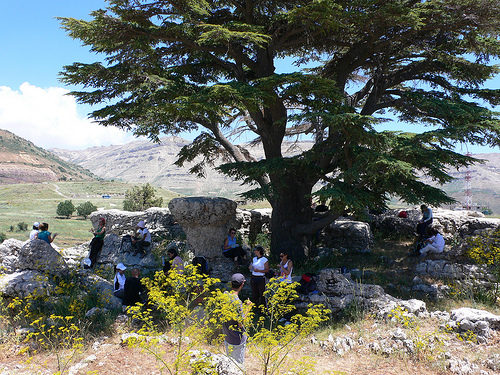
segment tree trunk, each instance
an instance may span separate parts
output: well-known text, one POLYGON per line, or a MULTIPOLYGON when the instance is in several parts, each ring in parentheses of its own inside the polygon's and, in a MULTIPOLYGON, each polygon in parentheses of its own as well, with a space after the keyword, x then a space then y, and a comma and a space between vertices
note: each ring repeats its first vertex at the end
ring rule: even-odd
POLYGON ((278 188, 275 184, 276 195, 272 199, 271 203, 273 210, 271 220, 271 255, 278 255, 281 251, 286 251, 290 257, 295 259, 309 255, 311 245, 312 235, 297 230, 312 223, 313 212, 310 195, 313 187, 308 183, 301 183, 298 181, 289 181, 286 184, 280 183, 278 188))

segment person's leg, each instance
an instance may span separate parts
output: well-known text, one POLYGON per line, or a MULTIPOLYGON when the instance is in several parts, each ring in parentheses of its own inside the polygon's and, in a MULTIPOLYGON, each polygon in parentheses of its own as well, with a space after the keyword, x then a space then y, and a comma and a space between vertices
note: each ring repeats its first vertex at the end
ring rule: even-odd
POLYGON ((124 289, 120 289, 114 292, 114 296, 118 298, 123 299, 124 295, 124 289))
POLYGON ((253 276, 251 280, 252 297, 252 301, 257 307, 259 304, 259 287, 258 283, 259 279, 257 278, 253 278, 253 276))
POLYGON ((262 280, 258 286, 259 300, 258 305, 267 305, 264 296, 264 294, 266 283, 264 278, 262 278, 262 280))
POLYGON ((429 244, 420 250, 420 255, 421 257, 425 257, 428 253, 433 253, 440 252, 439 250, 435 248, 432 244, 429 244))
POLYGON ((241 365, 244 365, 245 356, 246 342, 239 345, 232 345, 225 342, 225 345, 227 356, 231 358, 236 362, 241 365))

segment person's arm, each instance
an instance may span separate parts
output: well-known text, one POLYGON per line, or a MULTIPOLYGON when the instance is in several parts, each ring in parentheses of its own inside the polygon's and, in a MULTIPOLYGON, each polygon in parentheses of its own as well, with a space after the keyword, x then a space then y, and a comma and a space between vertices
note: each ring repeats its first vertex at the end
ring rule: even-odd
POLYGON ((293 266, 293 262, 290 260, 289 259, 287 269, 280 265, 281 271, 287 276, 291 273, 293 266))
POLYGON ((57 235, 58 235, 58 233, 54 233, 52 236, 52 234, 48 236, 49 243, 52 243, 57 235))
POLYGON ((264 265, 264 268, 262 269, 255 269, 254 267, 253 271, 262 273, 266 273, 269 272, 269 263, 267 260, 264 265))
POLYGON ((227 237, 224 242, 224 248, 223 246, 224 251, 229 249, 230 248, 229 244, 229 240, 227 237))

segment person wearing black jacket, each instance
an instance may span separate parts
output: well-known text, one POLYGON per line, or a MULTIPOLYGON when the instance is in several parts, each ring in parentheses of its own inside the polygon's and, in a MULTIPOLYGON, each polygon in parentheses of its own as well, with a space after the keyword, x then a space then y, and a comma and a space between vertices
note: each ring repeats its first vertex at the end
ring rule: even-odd
POLYGON ((134 268, 131 272, 131 276, 126 279, 124 287, 124 294, 122 302, 123 306, 132 306, 138 303, 144 303, 144 299, 142 296, 145 291, 145 287, 142 284, 139 277, 140 273, 138 268, 134 268))

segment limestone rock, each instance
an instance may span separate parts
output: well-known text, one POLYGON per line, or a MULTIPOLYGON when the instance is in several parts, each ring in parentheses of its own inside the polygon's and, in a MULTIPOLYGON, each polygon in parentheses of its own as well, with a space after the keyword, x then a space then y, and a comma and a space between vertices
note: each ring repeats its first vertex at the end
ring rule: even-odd
POLYGON ((2 275, 0 278, 0 294, 12 297, 18 297, 25 298, 30 295, 36 296, 49 295, 55 286, 55 284, 51 278, 36 270, 25 270, 9 274, 2 275))
POLYGON ((346 219, 341 219, 334 221, 330 226, 323 229, 324 237, 324 241, 331 246, 338 249, 344 249, 350 251, 363 252, 370 252, 373 245, 374 238, 372 232, 368 223, 346 219))
POLYGON ((35 239, 30 241, 25 242, 19 252, 17 268, 20 270, 37 270, 41 272, 56 275, 62 274, 68 271, 68 267, 62 256, 47 242, 39 239, 35 239))
POLYGON ((3 273, 11 273, 15 272, 18 268, 18 260, 19 254, 24 242, 14 239, 7 239, 0 244, 0 266, 3 273))
POLYGON ((236 214, 236 202, 223 198, 191 197, 189 198, 174 198, 169 203, 169 208, 174 217, 180 224, 186 235, 189 248, 193 251, 195 255, 201 255, 211 259, 222 256, 222 246, 231 225, 235 224, 236 214))

